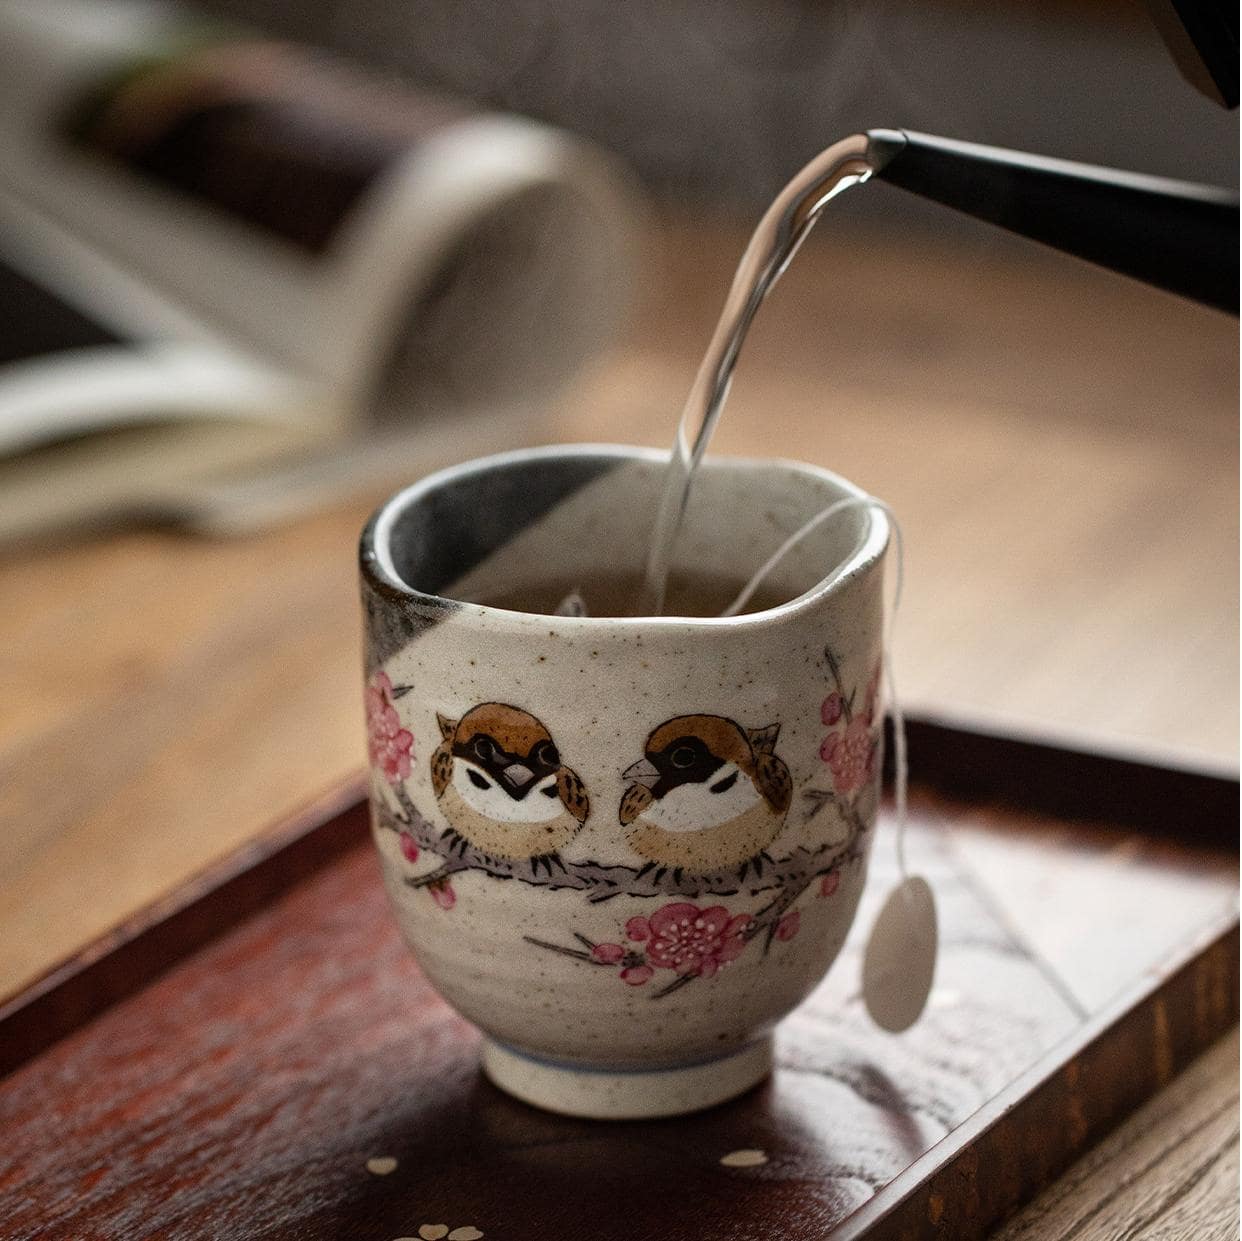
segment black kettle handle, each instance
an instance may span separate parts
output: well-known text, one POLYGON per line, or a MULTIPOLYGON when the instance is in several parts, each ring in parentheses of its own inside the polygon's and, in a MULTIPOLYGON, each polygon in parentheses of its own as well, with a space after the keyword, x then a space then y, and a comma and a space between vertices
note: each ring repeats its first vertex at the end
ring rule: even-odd
POLYGON ((903 130, 868 130, 868 160, 877 170, 873 176, 919 195, 1153 285, 1235 314, 1239 308, 1239 206, 1237 194, 1218 188, 1023 153, 903 130))

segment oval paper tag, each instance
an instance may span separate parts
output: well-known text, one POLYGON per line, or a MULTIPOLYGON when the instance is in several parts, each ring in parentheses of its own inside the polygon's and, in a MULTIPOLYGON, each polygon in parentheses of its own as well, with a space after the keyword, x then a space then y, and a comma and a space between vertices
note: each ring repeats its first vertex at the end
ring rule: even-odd
POLYGON ((874 924, 865 952, 862 977, 864 1003, 871 1018, 882 1028, 891 1032, 903 1032, 915 1023, 925 1007, 934 979, 938 935, 934 898, 930 887, 922 877, 913 876, 906 879, 890 894, 874 924))

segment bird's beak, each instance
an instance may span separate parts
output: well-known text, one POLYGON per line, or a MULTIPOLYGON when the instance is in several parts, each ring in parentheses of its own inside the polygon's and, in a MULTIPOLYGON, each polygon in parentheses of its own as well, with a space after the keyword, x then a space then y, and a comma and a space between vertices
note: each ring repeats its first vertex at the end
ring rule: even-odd
POLYGON ((504 769, 502 774, 511 785, 518 789, 525 787, 534 777, 534 773, 530 768, 523 764, 515 762, 504 769))
POLYGON ((643 758, 626 769, 621 775, 624 780, 640 784, 649 789, 653 788, 659 781, 660 774, 657 768, 647 759, 643 758))

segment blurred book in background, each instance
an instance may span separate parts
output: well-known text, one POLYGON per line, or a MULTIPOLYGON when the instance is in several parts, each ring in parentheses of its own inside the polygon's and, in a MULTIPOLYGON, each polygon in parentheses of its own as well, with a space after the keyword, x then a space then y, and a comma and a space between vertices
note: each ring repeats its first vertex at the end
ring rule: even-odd
POLYGON ((422 94, 342 65, 323 54, 159 5, 101 0, 0 0, 0 540, 139 515, 214 529, 244 528, 302 510, 389 471, 416 472, 520 440, 524 414, 611 338, 632 280, 635 200, 628 181, 606 156, 556 129, 422 94))

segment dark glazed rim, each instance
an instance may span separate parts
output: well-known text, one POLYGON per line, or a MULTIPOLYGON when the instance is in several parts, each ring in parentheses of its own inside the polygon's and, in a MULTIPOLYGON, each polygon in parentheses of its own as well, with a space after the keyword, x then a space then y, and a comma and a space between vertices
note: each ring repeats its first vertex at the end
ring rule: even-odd
MULTIPOLYGON (((430 613, 466 609, 510 625, 546 624, 546 616, 459 600, 418 590, 403 580, 392 564, 390 530, 408 507, 444 485, 521 463, 561 458, 590 457, 624 461, 668 462, 668 453, 655 449, 613 444, 571 444, 519 449, 479 458, 440 470, 394 494, 374 512, 362 531, 359 548, 360 570, 364 581, 376 593, 394 602, 405 602, 430 613)), ((879 561, 888 547, 892 530, 886 513, 873 507, 864 510, 864 532, 857 546, 846 558, 806 592, 773 608, 726 617, 635 616, 631 617, 556 617, 556 625, 571 628, 680 626, 735 629, 790 617, 815 605, 847 581, 879 561)), ((835 473, 813 465, 782 458, 740 458, 706 457, 704 468, 746 471, 777 466, 828 483, 849 495, 868 499, 868 493, 835 473)))

